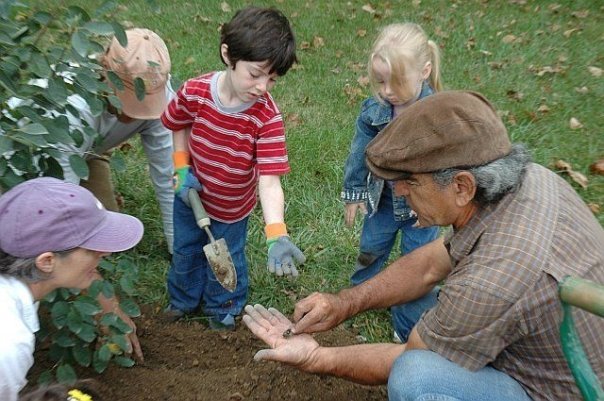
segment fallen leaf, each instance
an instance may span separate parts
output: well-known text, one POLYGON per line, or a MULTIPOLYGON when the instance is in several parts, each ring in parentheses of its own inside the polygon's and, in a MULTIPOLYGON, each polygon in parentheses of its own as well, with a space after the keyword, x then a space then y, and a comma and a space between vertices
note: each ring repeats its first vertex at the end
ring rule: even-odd
POLYGON ((548 7, 549 10, 554 13, 557 13, 558 11, 561 7, 561 5, 559 4, 553 3, 555 4, 550 4, 548 7))
POLYGON ((575 92, 580 93, 578 94, 583 94, 583 95, 588 93, 589 92, 589 88, 585 86, 581 87, 576 87, 574 88, 575 92))
POLYGON ((574 181, 578 184, 584 189, 586 189, 588 185, 588 180, 586 176, 579 172, 572 170, 571 170, 567 172, 573 181, 574 181))
POLYGON ((354 104, 364 97, 364 93, 362 89, 356 86, 353 86, 347 83, 344 87, 344 91, 346 95, 348 98, 348 103, 350 104, 354 104))
POLYGON ((374 13, 375 15, 376 11, 370 4, 365 4, 367 5, 362 6, 362 10, 369 13, 373 15, 374 13))
POLYGON ((301 119, 299 114, 297 113, 292 113, 286 115, 285 123, 288 128, 292 128, 296 127, 301 124, 301 119))
POLYGON ((348 63, 347 66, 349 68, 354 72, 358 72, 362 71, 366 69, 366 64, 362 63, 348 63))
POLYGON ((476 41, 475 38, 471 37, 471 39, 470 37, 466 43, 466 48, 469 50, 473 49, 476 45, 476 41))
POLYGON ((185 60, 184 64, 187 65, 193 64, 195 62, 195 58, 192 56, 190 57, 189 57, 185 60))
POLYGON ((540 105, 538 109, 536 110, 542 113, 546 113, 550 111, 549 107, 546 105, 540 105))
POLYGON ((558 170, 565 171, 563 172, 572 170, 571 165, 571 164, 563 160, 558 160, 554 163, 554 167, 558 170))
POLYGON ((596 215, 600 213, 600 205, 595 203, 588 203, 587 205, 592 212, 592 213, 596 214, 596 215))
POLYGON ((124 142, 119 146, 119 150, 124 153, 128 153, 133 148, 132 144, 128 142, 124 142))
POLYGON ((437 26, 434 31, 435 35, 442 38, 449 38, 449 34, 442 30, 440 26, 437 26))
POLYGON ((501 69, 504 67, 504 63, 499 61, 494 61, 486 63, 488 64, 490 68, 496 70, 501 69))
POLYGON ((335 74, 339 74, 341 73, 341 69, 338 67, 336 67, 332 69, 331 72, 335 74))
POLYGON ((513 90, 508 90, 506 93, 507 96, 511 99, 516 101, 520 101, 522 100, 524 96, 522 92, 520 92, 513 90))
POLYGON ((365 75, 360 77, 359 77, 357 81, 361 87, 367 87, 369 84, 369 77, 365 75))
POLYGON ((506 35, 502 38, 502 42, 506 44, 514 43, 515 42, 517 38, 515 35, 509 34, 507 35, 506 35))
POLYGON ((231 7, 227 2, 223 1, 220 6, 222 11, 226 13, 230 13, 232 11, 231 7))
POLYGON ((604 158, 593 163, 589 166, 589 169, 592 174, 603 175, 604 175, 604 158))
POLYGON ((580 121, 574 117, 572 117, 569 122, 569 127, 574 130, 578 129, 583 128, 583 124, 580 121))
POLYGON ((302 50, 306 50, 310 48, 311 47, 310 43, 306 41, 302 41, 300 44, 299 48, 302 50))
POLYGON ((365 37, 367 33, 368 32, 364 29, 358 29, 357 32, 357 36, 360 37, 365 37))
POLYGON ((491 56, 492 54, 492 52, 485 50, 480 50, 480 53, 486 56, 491 56))
POLYGON ((313 47, 316 48, 320 48, 324 46, 325 45, 324 40, 323 38, 319 36, 315 36, 313 39, 313 47))
POLYGON ((603 70, 600 68, 593 66, 589 66, 588 69, 592 76, 597 77, 601 77, 602 75, 603 70))
POLYGON ((413 0, 412 3, 412 5, 416 8, 421 4, 421 0, 413 0))
POLYGON ((341 50, 337 50, 335 53, 335 57, 337 58, 341 58, 344 54, 345 53, 341 50))
POLYGON ((589 15, 589 10, 582 10, 580 11, 576 11, 571 13, 571 16, 582 19, 585 18, 587 18, 589 15))
POLYGON ((567 38, 568 38, 575 32, 577 32, 581 30, 577 28, 573 28, 565 31, 564 31, 563 35, 567 38))

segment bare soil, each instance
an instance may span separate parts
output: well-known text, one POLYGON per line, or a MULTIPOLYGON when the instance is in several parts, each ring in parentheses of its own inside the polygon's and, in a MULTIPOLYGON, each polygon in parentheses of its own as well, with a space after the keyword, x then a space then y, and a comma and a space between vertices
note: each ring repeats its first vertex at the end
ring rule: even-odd
MULTIPOLYGON (((270 362, 253 362, 253 356, 257 350, 263 348, 264 344, 253 336, 242 323, 238 321, 237 330, 230 332, 215 332, 208 329, 205 324, 198 321, 184 321, 172 323, 164 323, 155 312, 146 312, 136 321, 146 362, 130 368, 123 368, 113 365, 100 375, 91 370, 79 371, 79 377, 95 379, 103 400, 198 401, 286 400, 290 401, 365 400, 387 400, 385 386, 363 386, 335 378, 308 374, 286 366, 270 362)), ((323 345, 350 345, 356 342, 354 334, 343 327, 339 327, 329 332, 316 335, 317 340, 323 345)), ((48 367, 45 351, 41 350, 36 353, 36 362, 29 375, 30 383, 35 383, 40 373, 48 367)))

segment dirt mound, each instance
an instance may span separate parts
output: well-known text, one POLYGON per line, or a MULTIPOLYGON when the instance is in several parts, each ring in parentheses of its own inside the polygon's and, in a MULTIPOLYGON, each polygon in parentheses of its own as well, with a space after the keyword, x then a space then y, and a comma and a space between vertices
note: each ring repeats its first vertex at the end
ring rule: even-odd
MULTIPOLYGON (((363 386, 335 378, 308 374, 271 362, 253 362, 253 354, 265 345, 258 340, 239 322, 236 331, 219 333, 208 330, 204 324, 197 321, 187 321, 172 323, 164 323, 153 313, 145 313, 135 321, 139 329, 139 335, 146 361, 131 368, 122 368, 112 365, 100 376, 90 369, 79 373, 80 377, 89 377, 97 380, 104 400, 196 401, 285 400, 295 401, 350 400, 387 400, 385 386, 363 386)), ((323 333, 316 336, 322 345, 347 345, 355 343, 354 334, 340 327, 328 333, 323 333)), ((48 363, 43 349, 36 354, 36 364, 30 373, 29 381, 35 383, 40 373, 48 363)))

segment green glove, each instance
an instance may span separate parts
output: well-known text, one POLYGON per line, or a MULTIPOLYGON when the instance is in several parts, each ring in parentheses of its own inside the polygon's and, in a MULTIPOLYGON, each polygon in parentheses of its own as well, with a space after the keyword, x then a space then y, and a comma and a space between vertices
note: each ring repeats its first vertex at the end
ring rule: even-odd
POLYGON ((175 193, 175 195, 180 195, 180 191, 183 189, 183 185, 185 182, 187 174, 189 170, 189 166, 185 166, 176 169, 174 174, 173 177, 173 186, 175 193))

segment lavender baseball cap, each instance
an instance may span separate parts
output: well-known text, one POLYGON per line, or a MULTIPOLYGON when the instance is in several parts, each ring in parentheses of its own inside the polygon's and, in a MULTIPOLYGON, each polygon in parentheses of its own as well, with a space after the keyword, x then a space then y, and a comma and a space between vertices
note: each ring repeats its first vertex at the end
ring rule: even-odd
POLYGON ((125 214, 107 211, 91 192, 80 186, 49 177, 30 179, 16 186, 0 196, 0 249, 10 255, 23 258, 35 257, 45 252, 54 252, 67 250, 78 247, 101 252, 117 252, 126 250, 136 245, 142 237, 144 229, 141 221, 134 217, 125 214))

